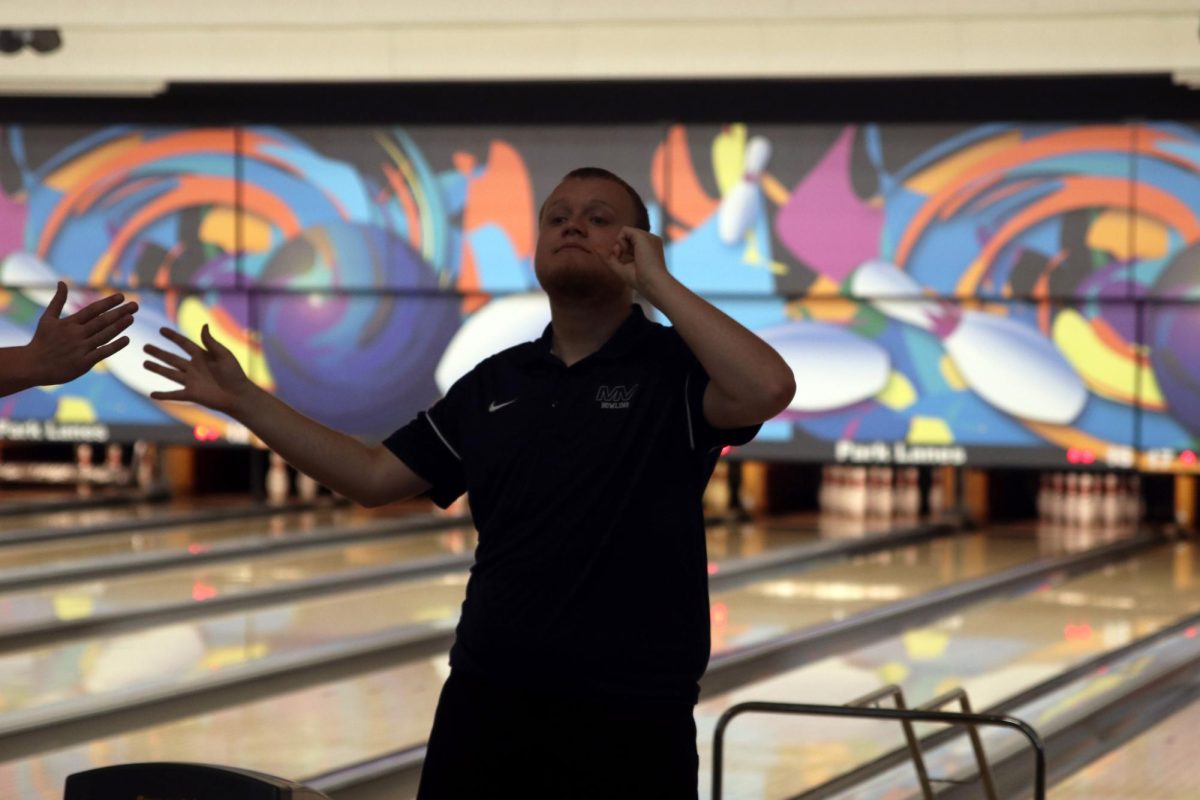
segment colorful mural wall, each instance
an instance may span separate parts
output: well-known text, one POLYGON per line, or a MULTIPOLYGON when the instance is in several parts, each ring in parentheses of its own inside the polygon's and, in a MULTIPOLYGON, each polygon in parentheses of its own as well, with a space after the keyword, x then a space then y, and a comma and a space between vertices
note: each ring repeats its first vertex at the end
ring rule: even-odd
POLYGON ((150 401, 146 395, 167 381, 141 369, 141 345, 166 324, 194 337, 205 322, 237 352, 253 379, 303 411, 340 429, 377 440, 412 417, 483 356, 539 335, 549 316, 531 269, 538 203, 569 168, 602 165, 624 175, 647 199, 655 231, 666 237, 669 266, 680 279, 775 345, 794 368, 799 388, 794 403, 743 452, 784 458, 897 460, 912 463, 1089 463, 1166 468, 1185 465, 1200 439, 1200 132, 1186 124, 1132 125, 748 125, 462 128, 4 128, 0 149, 0 347, 24 343, 59 277, 72 283, 75 304, 117 287, 142 304, 132 346, 80 380, 0 399, 0 438, 132 438, 246 440, 245 430, 200 408, 150 401))

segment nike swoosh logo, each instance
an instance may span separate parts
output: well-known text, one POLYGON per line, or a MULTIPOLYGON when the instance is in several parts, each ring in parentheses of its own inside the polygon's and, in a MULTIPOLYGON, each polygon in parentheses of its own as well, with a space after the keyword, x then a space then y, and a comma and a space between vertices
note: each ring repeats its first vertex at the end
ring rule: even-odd
POLYGON ((493 401, 488 408, 489 412, 494 412, 517 401, 514 399, 503 403, 498 404, 493 401))

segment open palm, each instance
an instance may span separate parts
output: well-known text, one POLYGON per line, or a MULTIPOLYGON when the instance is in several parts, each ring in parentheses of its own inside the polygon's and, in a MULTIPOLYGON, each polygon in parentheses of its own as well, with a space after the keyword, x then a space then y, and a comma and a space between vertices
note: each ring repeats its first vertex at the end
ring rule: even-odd
POLYGON ((180 347, 189 357, 183 357, 153 345, 146 345, 143 351, 159 361, 144 361, 146 369, 180 384, 182 388, 171 391, 151 392, 151 399, 192 402, 225 413, 232 413, 243 396, 254 387, 231 351, 213 337, 206 324, 201 331, 201 346, 176 331, 166 328, 160 330, 164 337, 180 347))
POLYGON ((122 349, 130 342, 127 336, 115 337, 129 326, 138 307, 136 303, 123 303, 124 295, 114 294, 93 302, 67 317, 59 318, 66 304, 68 290, 66 284, 60 281, 54 296, 41 316, 29 347, 32 359, 37 369, 36 382, 40 384, 61 384, 78 378, 102 360, 122 349))

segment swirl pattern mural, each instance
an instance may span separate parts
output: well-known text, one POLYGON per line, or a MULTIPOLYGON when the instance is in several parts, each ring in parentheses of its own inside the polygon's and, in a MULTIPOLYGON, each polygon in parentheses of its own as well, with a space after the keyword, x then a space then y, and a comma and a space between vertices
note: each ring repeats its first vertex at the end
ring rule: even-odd
MULTIPOLYGON (((72 281, 80 301, 115 286, 143 304, 135 348, 166 324, 194 337, 205 323, 234 348, 255 381, 319 420, 363 436, 379 438, 427 405, 484 355, 538 335, 549 317, 532 270, 537 201, 572 167, 595 162, 628 177, 645 196, 676 276, 775 345, 794 368, 800 389, 791 407, 768 425, 747 453, 824 460, 847 446, 903 445, 914 460, 1057 464, 1068 451, 1120 466, 1168 461, 1200 440, 1200 134, 1187 124, 1137 125, 819 126, 745 125, 565 129, 299 128, 168 129, 119 126, 97 130, 8 127, 0 160, 0 346, 24 343, 55 279, 72 281)), ((245 434, 218 415, 148 400, 158 378, 116 359, 76 382, 0 399, 0 436, 27 420, 104 424, 116 437, 190 438, 197 429, 236 441, 245 434)))

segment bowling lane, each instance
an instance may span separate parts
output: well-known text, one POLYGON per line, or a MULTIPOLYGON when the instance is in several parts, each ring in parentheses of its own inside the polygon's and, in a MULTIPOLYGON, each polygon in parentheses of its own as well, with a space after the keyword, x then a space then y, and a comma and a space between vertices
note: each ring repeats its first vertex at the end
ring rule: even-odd
POLYGON ((1029 562, 1044 554, 1044 543, 1031 536, 990 535, 985 532, 973 532, 929 540, 924 542, 870 553, 800 572, 779 573, 732 590, 711 592, 712 654, 750 645, 822 623, 836 622, 869 609, 916 596, 964 580, 978 578, 1029 562))
POLYGON ((7 486, 0 502, 0 518, 13 515, 64 510, 73 508, 79 509, 118 505, 125 505, 135 502, 167 499, 161 495, 153 497, 136 490, 107 488, 84 494, 79 493, 75 488, 50 488, 38 489, 23 488, 17 489, 7 486))
MULTIPOLYGON (((435 578, 400 580, 369 589, 345 592, 180 623, 152 626, 133 634, 71 638, 59 644, 15 651, 0 656, 0 681, 14 690, 0 704, 0 711, 15 711, 92 697, 118 689, 149 688, 164 682, 181 683, 219 671, 307 650, 337 646, 358 638, 410 628, 449 630, 456 624, 467 574, 464 570, 435 578), (118 662, 144 652, 169 652, 168 661, 144 673, 145 659, 139 655, 127 672, 118 662), (94 678, 98 659, 106 672, 120 672, 121 681, 94 678), (328 627, 323 620, 342 621, 328 627)), ((792 579, 773 578, 761 589, 757 583, 736 591, 714 594, 722 615, 734 622, 721 625, 730 645, 760 640, 791 628, 842 616, 894 597, 894 593, 871 594, 870 589, 885 572, 907 577, 912 590, 943 581, 1015 564, 1036 552, 1036 544, 1026 539, 1010 540, 988 559, 984 537, 972 534, 956 544, 938 540, 919 546, 812 569, 792 579)), ((754 553, 773 546, 784 547, 806 531, 777 526, 758 526, 757 531, 739 530, 737 543, 726 542, 723 551, 731 560, 740 557, 746 542, 754 553)), ((58 612, 84 613, 95 596, 59 592, 48 599, 58 612)), ((180 595, 212 592, 208 585, 165 576, 164 590, 180 595)), ((425 537, 433 548, 467 544, 461 533, 425 537)), ((223 567, 236 580, 240 570, 252 572, 245 561, 239 561, 223 567)), ((355 563, 380 554, 380 545, 353 558, 355 563)), ((708 534, 719 539, 729 534, 725 526, 714 526, 708 534)), ((20 609, 33 603, 10 601, 7 605, 20 609)), ((352 547, 339 548, 344 563, 352 547)), ((713 645, 720 651, 728 644, 725 638, 713 645)), ((155 572, 146 579, 164 578, 155 572)), ((293 576, 295 565, 284 571, 293 576)))
POLYGON ((769 550, 779 550, 790 547, 801 547, 819 543, 868 539, 918 527, 921 523, 916 518, 861 518, 824 514, 804 513, 744 521, 725 521, 707 525, 707 545, 710 560, 732 563, 734 559, 750 559, 769 550))
POLYGON ((1196 749, 1196 732, 1200 727, 1200 702, 1194 702, 1120 747, 1091 763, 1061 783, 1051 788, 1048 793, 1053 800, 1128 800, 1132 798, 1153 798, 1157 800, 1191 800, 1196 797, 1200 786, 1200 763, 1196 749))
POLYGON ((5 533, 27 530, 49 530, 58 529, 66 531, 92 526, 131 523, 160 519, 164 520, 192 513, 209 511, 234 510, 238 508, 257 509, 263 505, 248 502, 245 497, 206 496, 197 498, 179 498, 158 502, 138 501, 91 507, 73 508, 69 506, 59 510, 45 510, 0 516, 0 543, 3 543, 5 533))
MULTIPOLYGON (((712 733, 718 716, 730 706, 747 700, 828 703, 845 702, 892 683, 901 686, 910 705, 920 704, 955 687, 965 687, 976 710, 986 708, 1086 660, 1150 634, 1182 616, 1200 611, 1200 581, 1195 581, 1192 545, 1163 545, 1144 555, 1017 597, 983 603, 868 646, 819 661, 701 703, 696 712, 701 760, 702 797, 708 790, 712 733)), ((726 798, 789 798, 903 744, 897 725, 755 715, 736 721, 726 733, 726 798)), ((860 797, 875 797, 866 789, 860 797)))
POLYGON ((389 519, 348 506, 324 509, 286 512, 266 516, 154 528, 17 544, 0 548, 0 577, 20 571, 36 572, 80 566, 98 566, 128 559, 132 555, 179 553, 198 554, 237 544, 285 540, 291 537, 299 537, 325 527, 336 527, 352 534, 389 525, 389 519))
POLYGON ((423 744, 428 733, 440 689, 449 669, 445 655, 440 655, 230 708, 46 753, 30 758, 0 763, 0 795, 8 800, 59 800, 66 776, 92 767, 142 761, 197 761, 238 766, 302 780, 401 748, 423 744))
POLYGON ((413 635, 454 629, 468 578, 465 571, 306 600, 211 616, 199 620, 151 626, 131 633, 74 639, 65 643, 0 654, 0 684, 6 688, 0 699, 0 725, 9 726, 39 710, 58 713, 83 701, 117 694, 126 699, 133 693, 167 685, 180 686, 209 679, 215 674, 292 656, 321 655, 372 636, 400 632, 413 635))
MULTIPOLYGON (((64 646, 13 653, 0 659, 0 681, 16 688, 3 719, 8 723, 40 713, 61 713, 70 705, 116 692, 127 699, 131 692, 169 684, 177 685, 252 662, 334 647, 356 638, 395 633, 403 628, 448 631, 455 625, 466 577, 463 573, 211 618, 186 625, 161 626, 125 636, 76 640, 64 646), (146 653, 164 653, 160 659, 147 659, 146 653)), ((713 632, 714 652, 822 622, 844 618, 852 613, 951 582, 1009 567, 1037 556, 1039 544, 1028 537, 995 537, 974 533, 910 546, 811 569, 787 578, 774 577, 733 591, 714 593, 713 632)), ((416 730, 424 737, 432 710, 422 698, 436 698, 437 686, 415 685, 411 676, 395 684, 397 694, 414 696, 407 715, 421 715, 416 730)), ((419 744, 422 740, 392 742, 391 749, 419 744)))
POLYGON ((218 598, 234 597, 258 590, 300 585, 314 580, 367 569, 377 569, 473 552, 477 535, 472 528, 455 528, 432 532, 403 534, 383 541, 352 542, 192 565, 102 579, 49 585, 32 590, 0 593, 0 635, 13 629, 59 622, 110 616, 194 602, 202 603, 218 598))
MULTIPOLYGON (((240 558, 229 562, 210 562, 129 575, 60 584, 0 594, 0 636, 6 629, 139 611, 192 601, 201 602, 289 584, 294 585, 351 571, 472 552, 477 538, 474 530, 465 528, 426 533, 411 533, 387 541, 344 544, 240 558)), ((880 525, 807 517, 751 523, 725 523, 708 526, 708 552, 717 567, 826 540, 863 536, 880 525)))

